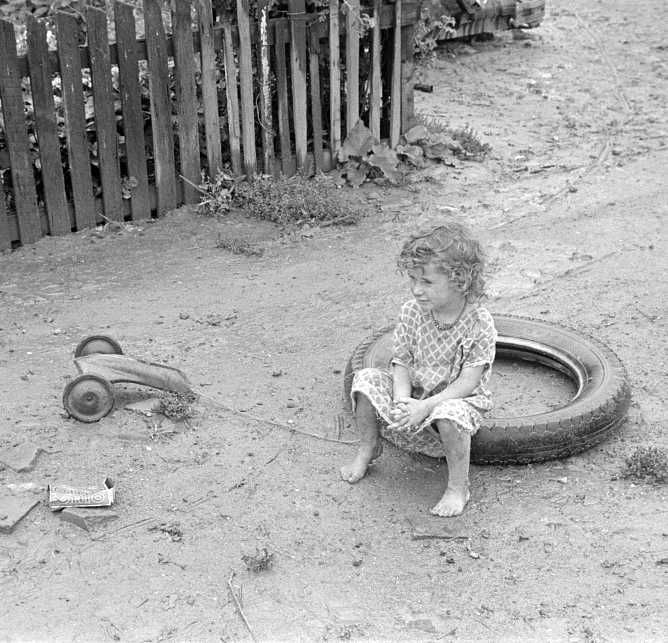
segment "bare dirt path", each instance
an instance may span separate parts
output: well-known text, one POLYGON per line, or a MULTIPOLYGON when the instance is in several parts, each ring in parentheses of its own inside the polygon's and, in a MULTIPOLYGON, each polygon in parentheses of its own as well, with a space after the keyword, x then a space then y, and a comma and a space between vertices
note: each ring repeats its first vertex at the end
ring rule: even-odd
MULTIPOLYGON (((664 590, 666 549, 665 488, 616 479, 626 456, 641 444, 666 445, 664 391, 666 387, 666 252, 668 56, 663 31, 668 9, 662 1, 585 3, 554 0, 543 25, 524 41, 503 33, 493 41, 451 46, 425 74, 436 93, 418 96, 418 109, 458 127, 471 123, 494 150, 487 161, 422 171, 408 190, 369 187, 359 193, 370 215, 356 228, 311 230, 305 237, 233 218, 216 222, 181 210, 158 222, 40 242, 0 258, 0 450, 29 442, 44 448, 33 471, 21 473, 0 466, 0 486, 33 482, 41 489, 53 482, 87 483, 112 476, 118 485, 117 519, 87 533, 38 505, 10 535, 0 535, 0 638, 10 640, 241 640, 250 638, 227 585, 242 593, 242 609, 257 639, 514 640, 660 640, 666 629, 664 590), (597 448, 569 460, 524 467, 473 467, 473 499, 464 516, 445 522, 427 513, 443 488, 445 464, 389 449, 367 480, 353 488, 337 479, 338 464, 351 454, 351 446, 311 438, 227 412, 212 401, 329 438, 355 439, 348 417, 341 422, 341 372, 353 347, 373 329, 392 321, 407 291, 394 269, 394 256, 406 232, 455 211, 479 229, 493 259, 490 309, 565 323, 598 337, 615 349, 629 370, 634 402, 621 433, 597 448), (125 411, 122 403, 146 395, 133 388, 119 389, 117 409, 97 424, 84 425, 62 417, 61 394, 67 378, 73 375, 72 349, 83 336, 101 332, 115 336, 128 354, 181 367, 205 396, 190 427, 125 411), (251 239, 266 249, 262 257, 235 256, 215 247, 218 235, 251 239), (275 556, 270 571, 248 572, 241 558, 263 548, 275 556), (462 538, 415 540, 415 533, 445 534, 462 538)), ((524 398, 536 394, 527 383, 524 398)))

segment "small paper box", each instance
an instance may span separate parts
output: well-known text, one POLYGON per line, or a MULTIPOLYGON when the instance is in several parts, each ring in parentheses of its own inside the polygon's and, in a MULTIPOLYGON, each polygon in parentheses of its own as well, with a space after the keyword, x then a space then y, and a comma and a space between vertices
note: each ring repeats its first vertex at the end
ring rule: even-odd
POLYGON ((65 485, 49 485, 48 490, 48 503, 51 510, 56 511, 68 507, 100 507, 111 506, 115 499, 115 489, 113 481, 109 478, 105 478, 103 486, 85 487, 73 487, 65 485))

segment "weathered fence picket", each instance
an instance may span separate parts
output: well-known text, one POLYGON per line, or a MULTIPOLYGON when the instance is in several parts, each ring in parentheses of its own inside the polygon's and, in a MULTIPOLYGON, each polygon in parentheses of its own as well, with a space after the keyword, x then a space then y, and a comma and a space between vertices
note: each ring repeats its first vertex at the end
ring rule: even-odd
POLYGON ((116 37, 123 127, 125 151, 128 177, 132 177, 131 186, 131 213, 134 220, 150 217, 150 205, 145 143, 143 113, 141 103, 141 90, 138 79, 138 59, 136 51, 136 38, 135 25, 132 6, 119 2, 115 6, 116 37))
POLYGON ((369 128, 376 139, 380 139, 381 104, 382 98, 381 55, 381 38, 380 19, 382 7, 382 0, 374 0, 374 21, 372 29, 372 68, 370 113, 369 120, 369 128))
POLYGON ((330 147, 332 159, 335 159, 341 144, 341 105, 340 50, 340 29, 339 0, 329 0, 329 60, 330 82, 330 147))
POLYGON ((189 0, 176 0, 172 16, 175 71, 177 96, 176 100, 177 108, 180 171, 183 181, 183 201, 187 204, 198 203, 198 187, 200 180, 200 158, 198 124, 198 105, 195 82, 195 59, 191 25, 190 4, 189 0))
POLYGON ((349 134, 359 119, 359 77, 360 17, 360 0, 346 0, 346 7, 346 101, 346 132, 349 134))
POLYGON ((238 56, 239 62, 239 71, 241 126, 243 157, 243 165, 246 176, 251 177, 256 173, 257 165, 255 142, 255 129, 252 62, 252 46, 248 0, 237 0, 237 15, 239 42, 238 56))
POLYGON ((10 162, 12 183, 19 235, 22 243, 32 243, 38 240, 42 235, 40 216, 37 204, 37 196, 27 135, 20 75, 17 62, 15 34, 12 23, 0 20, 0 99, 3 109, 5 132, 5 139, 10 162))
POLYGON ((292 108, 295 143, 295 151, 298 170, 303 168, 306 162, 307 146, 307 100, 306 69, 307 63, 306 56, 305 15, 305 0, 288 0, 290 31, 290 66, 292 81, 292 108))
POLYGON ((122 221, 124 217, 123 208, 118 149, 117 131, 112 84, 106 12, 89 6, 86 14, 93 98, 95 113, 95 126, 97 138, 97 155, 105 219, 113 221, 122 221))
POLYGON ((233 172, 237 175, 242 173, 241 154, 241 132, 237 71, 234 56, 232 25, 225 19, 223 23, 224 45, 224 62, 226 82, 226 95, 230 152, 233 172))
MULTIPOLYGON (((88 146, 82 88, 82 77, 81 60, 78 41, 80 29, 74 16, 60 12, 56 16, 56 27, 58 42, 58 57, 60 72, 63 110, 67 147, 71 196, 74 208, 75 229, 80 230, 95 226, 95 206, 91 170, 90 156, 88 146)), ((141 152, 145 165, 145 156, 143 148, 141 152)))
POLYGON ((286 54, 286 45, 289 39, 287 20, 283 19, 275 22, 275 48, 277 88, 277 99, 280 151, 282 172, 287 175, 291 174, 292 155, 290 137, 288 85, 286 54))
POLYGON ((157 213, 161 215, 176 207, 178 202, 174 150, 172 137, 166 134, 172 132, 172 114, 169 90, 169 76, 167 50, 167 43, 158 0, 143 0, 146 42, 149 73, 149 84, 155 181, 157 197, 157 213))
POLYGON ((268 11, 265 6, 261 11, 260 19, 257 24, 256 39, 257 62, 258 74, 260 80, 259 99, 259 123, 261 130, 261 135, 263 158, 263 169, 266 174, 274 174, 274 139, 271 88, 271 74, 269 56, 272 32, 269 28, 268 21, 268 11))
POLYGON ((329 169, 324 167, 323 150, 322 123, 322 108, 320 92, 320 79, 319 66, 320 46, 319 42, 320 38, 320 24, 315 22, 310 24, 309 35, 309 69, 311 93, 311 118, 313 137, 313 147, 314 163, 316 172, 320 172, 329 169))
POLYGON ((401 41, 402 9, 402 0, 395 0, 394 9, 394 23, 393 42, 394 40, 391 84, 391 101, 390 105, 391 109, 390 120, 390 145, 394 147, 398 145, 401 127, 401 116, 400 112, 401 104, 401 41))
POLYGON ((28 60, 30 73, 31 89, 37 139, 40 151, 40 167, 48 222, 49 234, 58 235, 70 232, 72 228, 66 198, 60 148, 57 131, 56 115, 48 54, 46 30, 44 24, 31 17, 27 23, 28 60))
POLYGON ((360 12, 360 0, 331 0, 320 13, 301 0, 287 0, 288 10, 271 17, 262 9, 257 20, 251 20, 248 0, 236 0, 236 11, 214 17, 211 0, 175 0, 171 14, 163 14, 161 0, 143 0, 141 8, 113 0, 110 13, 88 6, 83 26, 74 14, 54 13, 56 50, 48 50, 45 25, 32 18, 27 25, 27 54, 17 56, 14 26, 0 19, 0 107, 4 126, 0 133, 0 249, 33 242, 45 234, 56 235, 110 221, 136 220, 163 214, 183 203, 196 203, 202 172, 213 179, 227 161, 235 175, 263 172, 327 171, 335 160, 342 143, 342 124, 348 133, 362 115, 376 138, 388 130, 395 144, 410 118, 411 60, 405 51, 395 51, 391 78, 382 76, 390 66, 382 64, 394 30, 395 44, 410 50, 411 27, 418 15, 415 2, 374 0, 370 8, 375 22, 367 33, 360 12), (143 12, 144 34, 136 34, 135 11, 143 12), (383 125, 382 118, 390 112, 392 119, 383 125), (108 33, 116 33, 115 42, 109 42, 108 33), (367 71, 367 51, 372 63, 367 71))
POLYGON ((0 198, 0 251, 11 249, 11 242, 12 238, 10 234, 9 225, 5 203, 4 195, 0 195, 3 198, 0 198))
POLYGON ((212 9, 210 0, 197 0, 197 5, 200 41, 200 58, 201 80, 204 126, 206 140, 207 168, 209 176, 215 177, 223 166, 217 91, 217 71, 216 67, 212 9))

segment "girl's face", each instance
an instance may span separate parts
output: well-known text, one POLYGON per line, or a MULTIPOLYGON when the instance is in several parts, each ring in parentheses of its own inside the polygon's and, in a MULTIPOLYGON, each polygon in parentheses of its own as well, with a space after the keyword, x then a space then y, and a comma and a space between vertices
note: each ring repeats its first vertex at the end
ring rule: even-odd
POLYGON ((410 287, 412 294, 424 312, 451 312, 460 308, 465 298, 463 294, 446 275, 439 271, 433 263, 428 263, 421 269, 409 271, 410 287))

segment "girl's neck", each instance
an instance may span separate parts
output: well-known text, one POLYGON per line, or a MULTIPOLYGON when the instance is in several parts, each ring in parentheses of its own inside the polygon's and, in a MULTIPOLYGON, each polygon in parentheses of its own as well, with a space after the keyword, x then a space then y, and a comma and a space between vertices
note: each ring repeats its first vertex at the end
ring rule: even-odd
POLYGON ((461 318, 467 306, 467 300, 465 296, 462 297, 454 301, 446 307, 432 310, 432 315, 435 320, 444 324, 454 324, 461 318))

